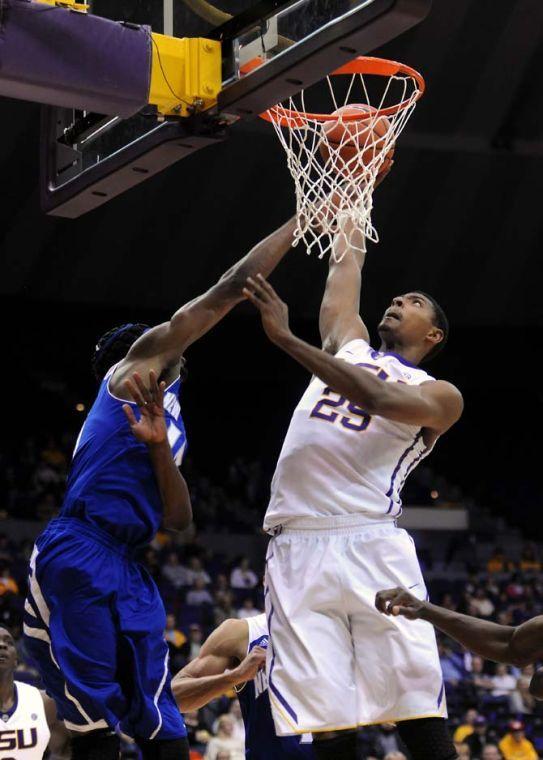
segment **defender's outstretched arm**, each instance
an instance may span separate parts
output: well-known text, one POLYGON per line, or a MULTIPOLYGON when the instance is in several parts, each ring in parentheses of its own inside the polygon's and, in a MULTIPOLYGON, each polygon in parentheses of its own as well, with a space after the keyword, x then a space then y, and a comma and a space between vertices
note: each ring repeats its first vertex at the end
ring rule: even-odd
POLYGON ((462 396, 454 386, 444 381, 433 381, 417 386, 384 382, 365 369, 350 364, 310 345, 293 335, 288 325, 288 308, 280 299, 270 284, 260 274, 255 280, 249 278, 245 294, 260 311, 264 329, 270 339, 335 391, 368 412, 395 421, 427 428, 439 436, 458 420, 463 408, 462 396))
POLYGON ((199 709, 213 699, 222 695, 235 686, 253 679, 265 663, 266 653, 264 649, 255 646, 247 656, 248 638, 248 626, 244 620, 230 619, 221 624, 209 637, 203 645, 197 657, 174 676, 171 683, 173 695, 182 712, 199 709))
MULTIPOLYGON (((153 360, 157 365, 157 359, 162 368, 177 362, 187 347, 207 332, 237 304, 243 300, 243 287, 248 276, 252 276, 259 272, 271 273, 283 258, 292 245, 296 219, 292 219, 259 243, 243 258, 223 274, 219 281, 206 292, 183 306, 174 314, 170 320, 151 329, 138 339, 130 350, 125 361, 128 365, 153 360)), ((132 366, 129 371, 135 371, 132 366)))
POLYGON ((338 229, 333 244, 333 255, 330 255, 328 276, 320 310, 319 324, 323 350, 333 355, 346 343, 357 338, 369 341, 368 331, 360 316, 360 300, 363 268, 366 255, 363 251, 363 235, 349 220, 338 229))
POLYGON ((192 520, 192 506, 189 492, 186 482, 175 463, 169 442, 164 412, 164 400, 165 382, 158 384, 155 372, 151 370, 149 374, 149 388, 146 387, 138 373, 134 373, 131 379, 125 382, 126 393, 139 407, 139 419, 135 417, 134 409, 128 404, 124 404, 123 408, 132 432, 136 439, 147 445, 163 506, 163 526, 168 529, 181 531, 187 528, 192 520))

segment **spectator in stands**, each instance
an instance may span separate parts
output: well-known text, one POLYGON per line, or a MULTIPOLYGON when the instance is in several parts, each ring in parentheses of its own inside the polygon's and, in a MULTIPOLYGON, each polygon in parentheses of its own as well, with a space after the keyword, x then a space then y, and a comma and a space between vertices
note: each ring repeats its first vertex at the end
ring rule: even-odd
POLYGON ((184 661, 183 650, 187 642, 187 638, 183 632, 178 629, 175 616, 169 613, 166 618, 165 638, 169 648, 172 671, 176 672, 179 668, 183 666, 184 661))
POLYGON ((11 563, 13 559, 14 555, 14 548, 10 541, 5 533, 0 533, 0 562, 11 563))
POLYGON ((197 557, 192 557, 189 563, 189 567, 187 570, 187 585, 192 586, 197 579, 203 580, 206 585, 211 584, 211 578, 204 568, 201 560, 197 557))
POLYGON ((522 582, 521 578, 517 572, 511 578, 509 583, 506 587, 505 592, 508 599, 513 600, 518 600, 523 598, 524 594, 524 586, 522 582))
POLYGON ((509 672, 509 668, 506 664, 498 663, 495 669, 495 674, 490 678, 494 687, 491 692, 491 696, 495 698, 506 698, 511 713, 515 711, 514 704, 514 698, 513 696, 516 691, 517 679, 509 672))
POLYGON ((438 641, 438 649, 444 682, 452 686, 457 686, 462 680, 464 676, 464 673, 461 662, 450 646, 442 641, 438 641))
POLYGON ((487 571, 490 573, 502 573, 511 570, 513 566, 511 562, 507 558, 502 547, 495 547, 491 556, 487 564, 487 571))
POLYGON ((243 740, 234 736, 234 719, 229 714, 224 714, 219 718, 217 736, 211 739, 208 745, 204 760, 218 760, 219 752, 230 752, 230 760, 245 760, 245 749, 243 740))
POLYGON ((474 731, 475 722, 479 716, 478 710, 471 708, 465 714, 463 723, 459 725, 455 731, 453 736, 454 742, 459 744, 465 741, 466 737, 470 736, 474 731))
POLYGON ((528 572, 539 572, 541 569, 541 562, 538 560, 535 547, 532 543, 529 543, 524 546, 521 553, 520 567, 521 571, 528 572))
POLYGON ((523 723, 515 720, 510 722, 509 727, 509 731, 499 743, 499 748, 505 760, 538 760, 538 754, 535 749, 533 744, 525 736, 524 729, 525 727, 523 723))
POLYGON ((242 618, 247 618, 254 617, 262 613, 255 607, 252 598, 246 598, 243 603, 242 607, 239 609, 237 617, 242 618))
POLYGON ((471 600, 471 607, 475 609, 474 614, 479 617, 488 619, 494 614, 494 605, 483 588, 478 588, 476 591, 474 596, 471 600))
POLYGON ((161 575, 161 565, 158 554, 155 550, 150 547, 147 547, 144 554, 144 564, 146 568, 150 574, 157 584, 159 583, 161 575))
POLYGON ((178 554, 175 552, 169 552, 166 562, 162 569, 162 574, 169 582, 177 590, 184 586, 189 585, 187 568, 181 565, 178 554))
POLYGON ((530 684, 535 672, 535 666, 531 664, 522 668, 520 677, 517 681, 516 690, 514 694, 514 706, 511 712, 529 714, 533 712, 535 707, 536 702, 534 697, 530 692, 530 684))
POLYGON ((0 596, 12 594, 16 595, 19 594, 19 588, 14 578, 12 577, 9 565, 5 562, 0 564, 0 596))
POLYGON ((458 756, 457 760, 471 760, 472 757, 469 746, 465 743, 455 743, 455 748, 458 756))
POLYGON ((227 575, 224 573, 219 573, 216 577, 215 583, 214 585, 215 595, 223 594, 230 591, 230 587, 227 575))
POLYGON ((197 577, 194 582, 192 589, 187 594, 186 600, 187 604, 197 606, 205 604, 213 605, 213 598, 210 593, 203 578, 201 577, 197 577))
POLYGON ((441 606, 452 611, 457 611, 457 605, 454 600, 452 594, 446 592, 442 598, 441 606))
POLYGON ((493 744, 488 744, 483 748, 480 760, 502 760, 503 757, 499 750, 497 746, 493 744))
POLYGON ((475 719, 472 733, 463 740, 469 747, 473 758, 479 760, 483 752, 484 747, 491 741, 495 739, 493 733, 489 736, 489 731, 487 721, 484 716, 478 715, 475 719))
POLYGON ((200 718, 200 711, 195 710, 185 712, 183 716, 191 749, 197 752, 204 753, 209 742, 212 737, 204 721, 200 718))
POLYGON ((65 472, 67 463, 65 454, 58 445, 55 439, 51 436, 42 450, 40 454, 41 460, 57 470, 63 473, 65 472))
POLYGON ((259 580, 255 572, 251 569, 249 559, 244 556, 241 560, 239 565, 233 569, 230 579, 230 584, 233 589, 251 589, 257 587, 259 580))
POLYGON ((190 625, 189 632, 189 639, 186 646, 187 660, 189 662, 198 657, 203 641, 203 635, 201 627, 196 623, 190 625))
POLYGON ((234 727, 233 736, 241 739, 245 742, 245 728, 242 715, 240 704, 238 699, 233 699, 230 705, 228 713, 232 718, 234 722, 234 727))
POLYGON ((219 625, 223 622, 228 619, 237 617, 237 611, 234 606, 232 592, 228 591, 228 592, 216 594, 216 604, 213 611, 215 626, 219 625))
POLYGON ((489 694, 493 687, 493 683, 490 677, 484 673, 484 662, 483 658, 477 655, 473 655, 471 662, 471 672, 469 678, 469 680, 474 689, 477 696, 480 700, 484 700, 489 694))
POLYGON ((395 724, 391 723, 385 723, 378 726, 374 744, 374 750, 377 755, 381 757, 390 753, 400 752, 399 738, 395 724))

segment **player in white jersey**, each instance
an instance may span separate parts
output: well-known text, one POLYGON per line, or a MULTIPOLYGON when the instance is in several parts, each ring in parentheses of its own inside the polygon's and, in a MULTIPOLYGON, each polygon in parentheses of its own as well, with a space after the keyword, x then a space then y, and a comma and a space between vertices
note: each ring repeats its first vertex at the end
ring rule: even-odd
POLYGON ((270 695, 278 735, 313 732, 317 758, 355 758, 355 727, 388 721, 399 722, 400 734, 416 760, 448 760, 457 756, 445 724, 446 704, 434 632, 423 620, 412 623, 380 615, 374 607, 375 593, 384 587, 405 586, 424 599, 426 591, 412 539, 394 523, 401 510, 400 492, 407 475, 432 448, 438 438, 460 418, 463 404, 459 391, 449 383, 435 379, 417 366, 440 348, 448 335, 447 319, 438 304, 429 296, 417 291, 394 297, 378 328, 382 346, 377 351, 370 347, 368 332, 359 315, 362 255, 347 244, 347 236, 360 234, 351 229, 339 231, 333 245, 342 262, 332 260, 320 316, 323 351, 295 337, 288 327, 288 309, 264 278, 249 279, 245 293, 260 311, 266 335, 314 375, 294 413, 277 466, 264 528, 273 536, 268 549, 266 581, 268 590, 266 601, 271 640, 268 656, 270 695))
POLYGON ((0 625, 0 760, 40 760, 48 747, 51 760, 70 760, 70 743, 68 733, 61 722, 57 720, 55 702, 38 689, 25 683, 13 680, 17 662, 17 654, 12 634, 5 628, 0 625))

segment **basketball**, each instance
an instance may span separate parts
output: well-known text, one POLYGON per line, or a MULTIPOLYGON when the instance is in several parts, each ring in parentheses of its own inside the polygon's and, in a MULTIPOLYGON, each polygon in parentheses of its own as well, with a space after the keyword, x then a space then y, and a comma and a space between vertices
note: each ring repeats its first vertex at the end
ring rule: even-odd
MULTIPOLYGON (((350 121, 335 120, 325 122, 323 126, 324 135, 320 146, 320 153, 325 163, 334 160, 336 172, 344 176, 357 176, 363 173, 364 169, 383 151, 391 126, 390 121, 384 116, 374 119, 369 115, 367 119, 358 119, 350 121)), ((364 113, 371 114, 376 112, 376 108, 363 104, 348 104, 334 111, 331 115, 348 116, 364 113)), ((383 172, 388 168, 394 154, 395 146, 393 141, 390 148, 384 157, 379 173, 383 172)))

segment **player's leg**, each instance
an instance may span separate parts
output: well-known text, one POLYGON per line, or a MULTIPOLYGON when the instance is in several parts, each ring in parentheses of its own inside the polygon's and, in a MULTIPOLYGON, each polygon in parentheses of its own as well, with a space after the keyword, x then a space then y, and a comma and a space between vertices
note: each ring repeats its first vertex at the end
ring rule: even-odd
POLYGON ((423 621, 410 621, 379 615, 374 606, 375 592, 382 581, 411 588, 413 592, 425 598, 426 590, 418 562, 413 542, 406 532, 390 526, 354 534, 346 544, 344 554, 344 568, 352 613, 351 620, 357 663, 356 669, 359 703, 359 724, 390 721, 399 722, 400 734, 415 760, 451 760, 457 756, 445 722, 446 710, 443 683, 433 628, 423 621))
POLYGON ((405 744, 414 760, 457 760, 457 755, 451 735, 446 722, 445 718, 423 718, 418 720, 402 721, 398 723, 398 731, 402 740, 405 744))
MULTIPOLYGON (((316 733, 353 730, 356 726, 356 691, 353 650, 348 620, 342 608, 342 592, 336 571, 337 559, 332 538, 324 531, 285 531, 271 540, 268 551, 266 575, 266 608, 270 637, 267 666, 270 699, 277 735, 284 736, 302 733, 316 733)), ((324 753, 326 740, 319 739, 324 753)))
POLYGON ((357 734, 355 730, 347 731, 333 732, 313 735, 313 749, 316 760, 354 760, 356 756, 357 734))
POLYGON ((120 664, 121 678, 124 670, 131 679, 131 701, 129 713, 120 726, 124 731, 135 738, 142 752, 144 760, 182 760, 189 757, 189 750, 184 723, 171 691, 168 650, 164 637, 166 618, 163 604, 156 586, 147 572, 136 563, 126 564, 124 579, 117 601, 117 608, 123 641, 123 653, 120 664))
POLYGON ((75 760, 118 759, 119 739, 112 731, 128 708, 126 697, 116 679, 118 635, 113 612, 114 591, 120 559, 103 546, 71 532, 58 531, 57 535, 48 535, 39 542, 30 562, 29 591, 25 608, 25 647, 42 675, 47 691, 55 700, 59 717, 74 735, 75 760))

